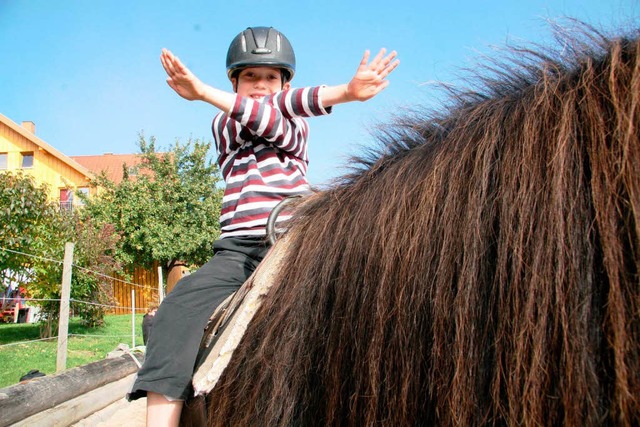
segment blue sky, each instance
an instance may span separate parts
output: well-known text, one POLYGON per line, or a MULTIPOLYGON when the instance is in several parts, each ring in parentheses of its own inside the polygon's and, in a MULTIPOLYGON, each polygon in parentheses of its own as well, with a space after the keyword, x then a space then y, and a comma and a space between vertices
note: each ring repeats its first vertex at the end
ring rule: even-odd
POLYGON ((87 0, 0 0, 0 112, 16 122, 35 121, 37 135, 67 155, 137 152, 138 133, 156 137, 160 147, 169 147, 177 138, 184 142, 190 137, 211 141, 210 122, 217 110, 206 104, 182 100, 167 86, 159 58, 163 46, 173 51, 206 83, 231 90, 225 72, 225 54, 232 37, 248 26, 275 26, 292 41, 298 62, 294 86, 346 83, 353 74, 364 50, 397 49, 401 64, 390 77, 391 85, 370 102, 336 106, 331 116, 311 119, 309 180, 320 187, 343 173, 349 156, 374 143, 368 130, 408 107, 437 104, 431 81, 455 82, 461 67, 471 67, 483 53, 491 56, 491 46, 504 46, 506 42, 548 42, 551 38, 547 20, 571 16, 607 30, 639 26, 640 4, 639 0, 500 0, 397 1, 323 0, 237 1, 87 0))

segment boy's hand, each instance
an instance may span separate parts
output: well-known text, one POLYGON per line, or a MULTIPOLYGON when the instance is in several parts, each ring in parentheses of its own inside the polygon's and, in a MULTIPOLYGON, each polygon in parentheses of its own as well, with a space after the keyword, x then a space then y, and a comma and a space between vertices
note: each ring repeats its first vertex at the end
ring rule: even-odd
POLYGON ((188 100, 197 100, 202 99, 205 90, 205 86, 173 53, 166 49, 163 49, 160 58, 163 66, 168 76, 167 80, 168 85, 178 93, 182 97, 188 100))
POLYGON ((389 82, 385 78, 399 65, 399 60, 395 59, 397 55, 396 50, 385 56, 386 49, 382 48, 373 60, 368 64, 370 54, 369 50, 366 50, 354 76, 347 86, 346 95, 349 101, 357 100, 361 101, 365 101, 373 97, 388 86, 389 82))
POLYGON ((229 112, 232 107, 235 99, 235 94, 226 92, 206 84, 199 80, 173 53, 166 49, 163 49, 160 58, 163 66, 168 76, 167 81, 168 85, 177 93, 182 97, 188 100, 200 100, 208 103, 216 107, 225 112, 229 112))

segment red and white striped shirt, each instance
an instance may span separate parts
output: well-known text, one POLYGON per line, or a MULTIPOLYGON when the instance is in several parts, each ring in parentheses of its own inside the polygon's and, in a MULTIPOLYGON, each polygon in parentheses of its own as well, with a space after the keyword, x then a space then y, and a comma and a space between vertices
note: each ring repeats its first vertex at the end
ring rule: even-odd
MULTIPOLYGON (((264 235, 268 216, 275 205, 288 196, 306 194, 310 191, 306 176, 308 161, 307 151, 308 125, 304 118, 329 114, 332 108, 324 108, 319 97, 320 86, 286 90, 270 95, 259 101, 246 97, 237 96, 230 112, 217 114, 213 121, 212 129, 218 153, 218 163, 226 183, 220 218, 221 238, 236 236, 264 235)), ((280 215, 279 221, 287 220, 287 216, 280 215)))

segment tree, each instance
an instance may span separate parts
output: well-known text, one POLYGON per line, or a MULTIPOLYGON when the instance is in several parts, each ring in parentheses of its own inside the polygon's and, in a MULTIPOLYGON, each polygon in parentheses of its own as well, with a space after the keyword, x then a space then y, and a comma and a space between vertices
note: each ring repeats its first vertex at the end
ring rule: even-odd
POLYGON ((30 268, 31 260, 24 254, 41 250, 49 235, 56 209, 47 200, 48 189, 46 185, 37 186, 32 177, 21 172, 14 174, 10 172, 2 172, 0 176, 0 221, 2 225, 0 229, 0 270, 3 274, 3 283, 23 277, 28 278, 31 274, 30 268))
POLYGON ((121 270, 114 257, 115 248, 118 237, 113 228, 105 225, 97 225, 81 218, 74 212, 60 211, 57 205, 47 199, 48 190, 45 185, 37 186, 30 175, 6 173, 0 174, 0 217, 3 225, 0 229, 0 269, 5 290, 9 283, 27 288, 28 295, 39 300, 34 303, 40 306, 43 323, 42 336, 51 336, 57 329, 61 293, 62 261, 66 242, 75 242, 71 294, 71 298, 85 303, 73 305, 74 314, 82 318, 90 327, 102 324, 105 312, 105 305, 112 302, 110 282, 105 277, 121 270))
POLYGON ((63 265, 49 260, 62 260, 64 256, 64 246, 66 242, 75 242, 71 288, 72 310, 74 315, 80 317, 87 326, 94 327, 102 325, 107 306, 114 304, 111 276, 122 272, 121 266, 114 256, 119 237, 111 225, 95 224, 90 220, 81 218, 78 212, 59 211, 52 231, 57 235, 46 249, 47 259, 36 259, 32 264, 34 274, 27 287, 32 298, 41 299, 38 304, 41 309, 41 336, 46 337, 54 335, 57 330, 59 314, 63 265))
POLYGON ((141 134, 139 140, 141 163, 139 167, 140 171, 135 178, 127 175, 128 166, 124 165, 124 180, 117 184, 107 178, 105 174, 98 177, 93 184, 101 189, 98 195, 86 201, 85 214, 100 223, 112 224, 121 237, 118 247, 118 258, 130 266, 138 265, 150 269, 156 260, 168 272, 179 263, 202 265, 212 256, 212 244, 219 235, 218 219, 221 205, 222 191, 217 185, 221 180, 217 165, 206 157, 212 144, 190 139, 185 145, 178 142, 166 153, 157 152, 155 138, 151 137, 148 142, 141 134))

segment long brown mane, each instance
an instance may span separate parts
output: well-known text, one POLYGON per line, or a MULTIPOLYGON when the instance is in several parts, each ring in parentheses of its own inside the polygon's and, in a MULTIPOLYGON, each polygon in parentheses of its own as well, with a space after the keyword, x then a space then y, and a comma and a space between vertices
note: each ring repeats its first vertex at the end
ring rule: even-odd
POLYGON ((374 157, 360 159, 362 167, 300 207, 290 234, 290 256, 268 299, 256 315, 227 370, 210 396, 210 425, 284 426, 317 425, 633 425, 640 419, 640 45, 637 32, 628 37, 606 38, 590 30, 571 40, 564 39, 560 53, 515 49, 516 62, 494 67, 491 79, 481 73, 477 91, 453 93, 451 105, 443 112, 411 114, 379 133, 384 148, 374 157))

